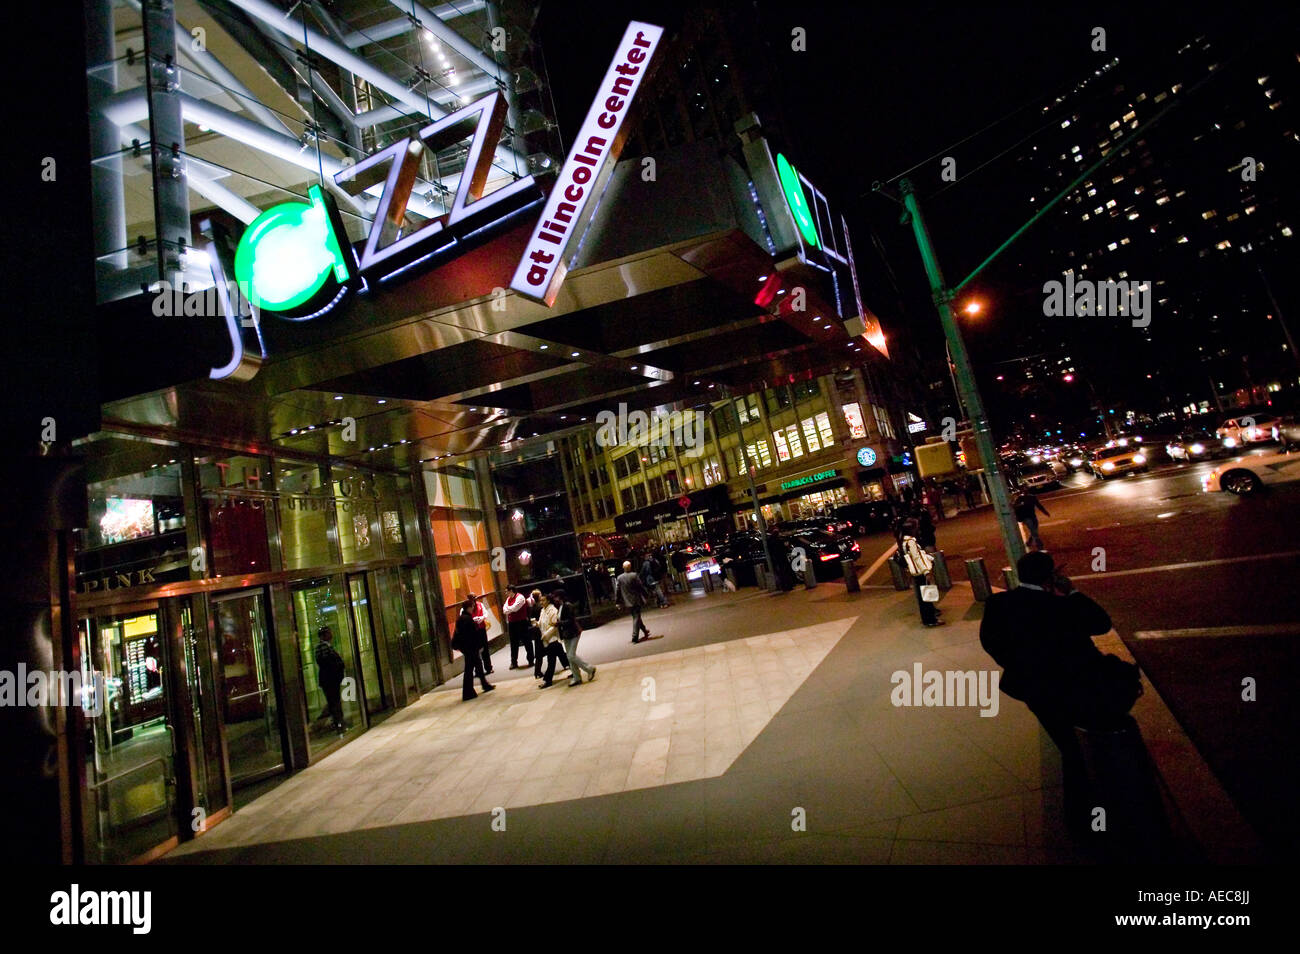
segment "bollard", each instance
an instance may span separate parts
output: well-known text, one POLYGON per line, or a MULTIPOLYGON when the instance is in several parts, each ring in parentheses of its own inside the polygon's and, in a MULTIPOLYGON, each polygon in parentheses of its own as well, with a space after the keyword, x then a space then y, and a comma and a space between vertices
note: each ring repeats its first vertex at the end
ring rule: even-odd
POLYGON ((942 592, 946 592, 952 588, 952 583, 946 562, 946 558, 942 550, 933 553, 933 570, 935 582, 942 592))
POLYGON ((1019 585, 1015 569, 1009 566, 1002 569, 1004 585, 1007 590, 1015 589, 1019 585))
POLYGON ((815 571, 815 566, 812 560, 810 559, 806 562, 803 574, 805 588, 810 590, 816 587, 817 583, 815 571))
POLYGON ((739 586, 736 572, 734 567, 729 565, 724 569, 724 573, 727 580, 729 580, 734 590, 739 588, 739 586))
POLYGON ((913 582, 902 565, 892 557, 886 561, 890 566, 894 584, 894 588, 899 591, 904 591, 912 589, 913 582))
POLYGON ((984 602, 992 593, 992 588, 990 583, 987 569, 982 558, 966 559, 965 563, 968 579, 971 583, 974 599, 978 602, 984 602))
POLYGON ((843 559, 841 562, 847 593, 861 592, 854 561, 850 559, 843 559))
POLYGON ((767 567, 765 563, 755 563, 754 568, 757 588, 766 590, 770 588, 768 578, 767 567))
POLYGON ((702 574, 703 586, 705 593, 710 593, 714 591, 714 588, 711 571, 706 568, 702 574))

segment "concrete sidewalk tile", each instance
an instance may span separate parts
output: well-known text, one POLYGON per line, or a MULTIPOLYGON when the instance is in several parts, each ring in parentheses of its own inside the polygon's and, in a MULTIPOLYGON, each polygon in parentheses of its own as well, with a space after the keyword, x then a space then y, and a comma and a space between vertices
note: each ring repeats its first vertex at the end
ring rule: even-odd
POLYGON ((1008 845, 1025 845, 1026 835, 1022 795, 1017 794, 900 818, 897 834, 898 839, 913 840, 1008 845))

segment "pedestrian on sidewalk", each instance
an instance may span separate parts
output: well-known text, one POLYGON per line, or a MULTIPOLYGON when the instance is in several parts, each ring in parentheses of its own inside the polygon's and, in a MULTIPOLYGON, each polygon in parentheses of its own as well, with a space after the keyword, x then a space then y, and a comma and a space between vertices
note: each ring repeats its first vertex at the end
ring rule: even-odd
POLYGON ((484 672, 490 674, 494 672, 491 656, 489 637, 487 633, 486 610, 481 600, 474 593, 469 593, 466 598, 471 604, 472 608, 471 613, 473 621, 480 631, 479 649, 484 672))
POLYGON ((1024 554, 1017 563, 1018 588, 994 594, 986 600, 980 630, 980 645, 1005 670, 1000 682, 1002 692, 1025 703, 1061 752, 1066 820, 1076 830, 1087 830, 1091 805, 1084 757, 1074 726, 1115 731, 1134 726, 1128 712, 1142 691, 1138 667, 1098 650, 1092 637, 1110 632, 1112 623, 1104 608, 1074 588, 1070 580, 1057 570, 1049 553, 1037 551, 1024 554))
POLYGON ((979 492, 980 488, 978 477, 973 473, 968 473, 964 481, 963 490, 968 509, 975 509, 976 505, 974 497, 979 492))
POLYGON ((495 687, 488 683, 483 665, 484 638, 483 633, 473 616, 474 600, 472 595, 462 603, 456 622, 452 638, 452 648, 462 653, 464 665, 464 675, 462 693, 462 701, 468 701, 478 697, 473 687, 474 677, 478 677, 484 692, 492 691, 495 687))
POLYGON ((1040 551, 1044 548, 1038 533, 1038 519, 1036 511, 1041 511, 1046 517, 1051 515, 1038 499, 1035 494, 1028 490, 1022 490, 1015 499, 1013 506, 1015 515, 1019 525, 1023 541, 1034 550, 1040 551))
POLYGON ((631 561, 623 561, 623 571, 616 580, 616 602, 631 612, 633 624, 631 641, 635 645, 642 638, 649 638, 651 634, 642 619, 642 611, 649 598, 649 593, 640 577, 632 571, 631 561), (639 632, 644 632, 644 637, 638 637, 639 632))
POLYGON ((656 578, 654 558, 652 553, 648 553, 642 563, 639 576, 648 594, 652 594, 658 606, 662 608, 667 605, 667 601, 659 586, 656 578))
POLYGON ((537 672, 540 677, 541 656, 546 656, 547 670, 540 689, 548 688, 552 685, 557 660, 561 661, 564 668, 568 670, 570 663, 561 641, 558 627, 559 619, 559 607, 546 598, 538 591, 534 591, 534 597, 540 608, 538 620, 539 638, 543 648, 537 655, 537 672))
POLYGON ((529 666, 536 668, 532 643, 529 634, 529 616, 530 600, 513 584, 507 587, 508 596, 503 606, 503 611, 506 618, 510 644, 510 670, 520 669, 518 663, 518 653, 521 646, 525 649, 529 666))
POLYGON ((529 637, 532 645, 535 677, 542 678, 543 645, 539 620, 544 604, 544 597, 539 589, 533 589, 529 595, 528 619, 529 637))
POLYGON ((917 526, 915 520, 910 520, 905 523, 899 552, 904 565, 912 578, 921 620, 926 627, 934 627, 943 625, 943 621, 939 620, 937 607, 923 598, 922 587, 928 585, 928 575, 933 568, 933 559, 922 547, 916 538, 917 526))
POLYGON ((585 671, 590 682, 595 677, 596 667, 590 665, 577 654, 577 647, 582 630, 573 607, 566 602, 563 590, 556 590, 551 597, 552 602, 556 604, 558 611, 556 626, 564 646, 564 651, 569 660, 571 680, 569 686, 577 686, 582 684, 581 673, 585 671))

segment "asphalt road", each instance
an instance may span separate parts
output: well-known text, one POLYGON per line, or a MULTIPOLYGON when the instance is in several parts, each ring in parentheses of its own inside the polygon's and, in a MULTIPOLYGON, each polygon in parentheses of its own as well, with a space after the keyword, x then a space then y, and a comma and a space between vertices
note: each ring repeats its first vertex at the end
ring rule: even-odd
MULTIPOLYGON (((1295 600, 1300 576, 1300 481, 1245 498, 1201 492, 1201 479, 1218 462, 1164 466, 1149 473, 1097 481, 1080 473, 1065 478, 1063 488, 1039 494, 1051 516, 1039 516, 1043 543, 1078 587, 1107 608, 1115 628, 1248 819, 1282 857, 1300 847, 1300 826, 1293 808, 1297 775, 1293 755, 1300 726, 1300 609, 1295 600), (1245 680, 1254 680, 1255 700, 1243 700, 1245 680)), ((983 557, 996 587, 1007 561, 990 507, 938 522, 937 535, 954 579, 965 579, 964 559, 983 557)), ((887 534, 865 540, 862 553, 868 564, 893 543, 887 534)), ((881 567, 868 582, 889 583, 888 566, 881 567)))

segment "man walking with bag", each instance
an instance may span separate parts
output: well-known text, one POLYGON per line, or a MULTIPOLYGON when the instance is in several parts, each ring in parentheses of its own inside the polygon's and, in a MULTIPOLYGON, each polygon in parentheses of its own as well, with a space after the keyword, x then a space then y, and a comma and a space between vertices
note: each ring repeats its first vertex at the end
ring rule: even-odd
POLYGON ((618 576, 616 582, 616 599, 618 604, 629 609, 632 615, 633 624, 631 641, 635 645, 642 638, 650 638, 650 632, 642 620, 642 610, 648 601, 649 594, 640 577, 634 572, 630 561, 624 561, 623 566, 623 573, 618 576), (644 632, 644 637, 639 637, 639 632, 644 632))

